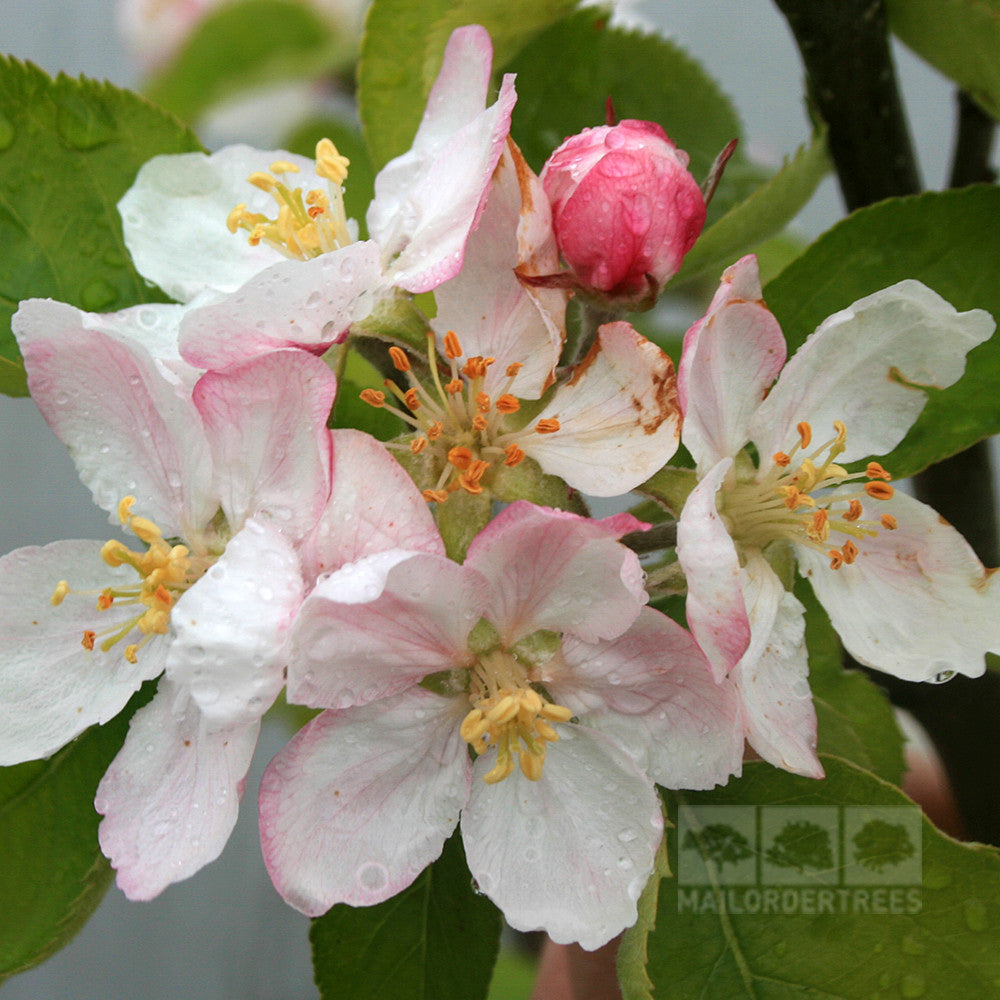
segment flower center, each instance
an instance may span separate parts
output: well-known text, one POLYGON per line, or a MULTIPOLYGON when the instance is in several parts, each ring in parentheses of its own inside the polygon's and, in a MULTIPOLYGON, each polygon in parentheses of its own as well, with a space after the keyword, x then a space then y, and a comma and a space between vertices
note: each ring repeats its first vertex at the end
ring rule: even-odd
POLYGON ((530 781, 540 780, 546 754, 546 743, 558 741, 559 737, 551 722, 567 723, 573 715, 570 709, 553 703, 529 684, 527 667, 510 653, 502 649, 495 649, 480 656, 472 671, 470 698, 473 707, 461 724, 460 734, 478 755, 486 753, 491 744, 497 748, 497 763, 482 779, 488 783, 497 783, 509 777, 518 761, 522 772, 530 781))
MULTIPOLYGON (((126 646, 124 655, 130 663, 136 663, 138 651, 156 635, 167 633, 172 609, 180 595, 202 576, 213 560, 209 557, 192 555, 187 546, 180 544, 172 545, 162 537, 162 532, 152 521, 131 514, 136 497, 126 496, 119 505, 118 512, 121 522, 148 546, 145 552, 134 552, 119 540, 109 540, 101 547, 101 557, 108 566, 115 567, 127 564, 135 570, 141 580, 133 586, 109 586, 97 592, 97 610, 106 611, 113 605, 134 605, 142 610, 124 623, 102 632, 85 630, 82 641, 83 647, 91 651, 100 639, 100 649, 106 652, 137 630, 142 637, 126 646)), ((60 605, 68 593, 95 593, 95 591, 73 591, 65 580, 59 582, 51 599, 52 605, 60 605)))
POLYGON ((375 407, 387 409, 414 428, 416 433, 405 446, 414 454, 424 454, 431 458, 435 478, 423 494, 427 501, 444 502, 452 492, 461 489, 471 494, 481 494, 497 468, 517 466, 526 455, 519 443, 529 434, 551 434, 560 430, 559 420, 552 418, 540 419, 530 426, 510 429, 508 418, 520 410, 521 402, 508 392, 522 365, 514 362, 506 370, 507 382, 494 398, 484 391, 485 377, 495 358, 478 356, 469 357, 459 366, 463 353, 457 336, 450 330, 444 340, 444 353, 449 366, 450 379, 444 383, 438 369, 433 335, 428 333, 428 354, 433 387, 429 389, 420 383, 413 374, 409 358, 401 348, 394 346, 389 349, 394 366, 407 377, 409 389, 405 392, 393 380, 386 380, 385 386, 406 407, 406 411, 386 403, 386 394, 380 390, 366 389, 361 394, 362 400, 375 407))
POLYGON ((857 541, 876 536, 880 529, 893 530, 897 527, 896 518, 886 512, 876 520, 863 518, 865 503, 890 499, 894 493, 890 474, 876 462, 870 462, 864 472, 850 473, 834 461, 846 448, 847 429, 841 421, 833 423, 836 436, 811 451, 812 429, 807 422, 797 424, 798 438, 789 452, 776 452, 768 469, 724 489, 720 509, 730 523, 731 532, 737 544, 762 548, 772 541, 783 539, 810 546, 827 553, 832 570, 854 562, 859 552, 857 541), (849 482, 859 482, 857 491, 833 489, 849 482), (831 548, 831 535, 837 536, 837 545, 831 548))
POLYGON ((316 145, 316 174, 327 180, 327 192, 315 188, 306 192, 300 187, 292 187, 288 177, 299 172, 298 166, 286 161, 272 162, 268 172, 256 171, 247 178, 250 183, 271 195, 278 210, 273 219, 263 214, 248 211, 245 203, 238 204, 227 217, 227 226, 232 234, 242 229, 249 233, 248 242, 254 246, 264 243, 291 259, 308 260, 355 242, 356 234, 352 235, 345 213, 342 186, 347 175, 348 159, 340 154, 330 139, 323 139, 316 145))

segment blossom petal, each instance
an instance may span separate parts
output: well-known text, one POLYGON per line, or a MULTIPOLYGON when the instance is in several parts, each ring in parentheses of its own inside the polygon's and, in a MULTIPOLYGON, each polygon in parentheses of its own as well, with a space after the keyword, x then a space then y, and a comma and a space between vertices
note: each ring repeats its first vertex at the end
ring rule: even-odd
POLYGON ((315 523, 328 498, 331 446, 326 424, 336 390, 336 378, 321 360, 300 351, 286 350, 258 357, 247 363, 218 372, 207 372, 195 386, 194 399, 210 440, 223 510, 231 526, 238 527, 249 515, 268 519, 292 537, 301 538, 315 523))
POLYGON ((338 429, 331 432, 333 447, 332 491, 315 528, 303 546, 302 557, 307 576, 314 577, 380 551, 398 549, 444 555, 444 545, 425 500, 409 475, 383 445, 369 434, 350 429, 338 429))
POLYGON ((862 663, 907 680, 924 681, 948 670, 974 677, 984 673, 983 655, 987 651, 1000 651, 1000 588, 994 571, 985 569, 963 537, 931 508, 897 491, 891 500, 866 502, 863 517, 877 520, 882 513, 896 517, 897 530, 885 530, 858 543, 859 553, 854 562, 833 571, 824 555, 802 546, 796 547, 800 571, 807 576, 847 649, 862 663))
POLYGON ((294 180, 305 189, 326 189, 326 182, 315 175, 315 162, 282 150, 266 151, 234 144, 209 155, 195 153, 156 156, 145 163, 118 206, 122 219, 125 243, 138 271, 177 301, 188 302, 207 287, 225 293, 236 291, 258 272, 283 259, 282 254, 263 243, 251 247, 245 233, 232 234, 227 227, 228 215, 241 202, 250 212, 273 216, 277 208, 272 196, 247 181, 252 172, 266 170, 273 161, 289 161, 301 169, 294 180))
POLYGON ((180 327, 181 354, 190 362, 205 368, 220 368, 246 361, 249 357, 292 346, 319 352, 342 339, 351 323, 368 315, 374 304, 372 291, 382 279, 378 245, 371 241, 354 243, 309 261, 282 260, 259 273, 232 294, 187 312, 180 327))
POLYGON ((778 381, 751 423, 751 437, 764 457, 786 448, 796 440, 795 424, 808 420, 821 441, 831 434, 834 421, 842 421, 848 429, 846 449, 838 461, 851 462, 868 455, 889 453, 903 438, 927 402, 922 387, 947 388, 963 375, 966 353, 990 337, 996 324, 983 309, 959 313, 944 299, 916 280, 906 280, 868 296, 826 319, 787 363, 778 381))
POLYGON ((654 781, 669 788, 708 789, 741 772, 744 740, 739 696, 734 684, 727 679, 716 685, 706 658, 690 634, 667 616, 645 607, 631 627, 616 639, 589 645, 567 636, 562 643, 563 668, 542 678, 554 700, 585 716, 585 724, 599 729, 624 747, 654 781))
POLYGON ((437 334, 439 347, 448 331, 456 332, 466 357, 491 357, 497 359, 486 374, 483 389, 492 396, 507 391, 521 399, 537 399, 555 379, 555 371, 565 334, 566 293, 558 289, 530 289, 518 280, 514 268, 533 274, 553 274, 559 267, 548 203, 538 181, 510 139, 494 174, 490 195, 480 224, 470 238, 461 272, 434 291, 438 314, 431 324, 437 334), (524 365, 508 388, 507 368, 512 362, 524 365))
POLYGON ((97 789, 95 808, 104 815, 98 831, 101 848, 117 872, 117 886, 132 900, 151 900, 169 885, 189 877, 220 855, 236 822, 238 807, 259 731, 259 723, 206 733, 198 711, 183 689, 163 679, 154 700, 134 715, 124 746, 112 762, 97 789))
POLYGON ((648 599, 643 586, 643 575, 635 553, 616 542, 621 535, 645 526, 627 514, 597 521, 519 501, 503 510, 469 545, 465 566, 480 571, 493 587, 487 615, 507 647, 539 629, 550 629, 575 635, 587 641, 615 637, 627 629, 648 599))
POLYGON ((457 274, 462 265, 466 240, 480 218, 492 175, 502 152, 510 126, 510 118, 516 98, 512 74, 504 76, 496 103, 485 108, 493 49, 487 32, 479 25, 472 25, 454 30, 446 48, 441 71, 429 95, 426 110, 411 149, 388 163, 375 178, 375 197, 367 213, 368 232, 380 243, 393 283, 413 293, 428 291, 457 274))
POLYGON ((574 726, 561 726, 562 739, 548 751, 540 780, 531 783, 518 772, 496 784, 488 785, 480 779, 495 762, 491 753, 477 759, 469 804, 462 816, 461 827, 468 865, 479 888, 501 908, 509 925, 520 931, 545 930, 555 943, 577 942, 588 951, 601 946, 637 920, 636 902, 652 870, 655 853, 662 835, 662 813, 654 786, 622 749, 601 733, 574 726))
POLYGON ((179 601, 171 617, 174 636, 166 662, 166 677, 188 689, 209 731, 250 723, 260 719, 283 686, 283 661, 278 657, 288 630, 306 592, 297 555, 289 540, 267 523, 251 519, 229 542, 223 555, 179 601))
POLYGON ((11 322, 24 355, 31 394, 57 437, 68 447, 82 479, 101 508, 114 513, 124 495, 136 495, 135 512, 156 522, 167 536, 186 536, 201 529, 217 509, 218 501, 211 491, 211 460, 199 416, 185 387, 136 341, 125 343, 115 335, 121 313, 107 317, 93 316, 61 303, 35 299, 23 303, 11 322))
POLYGON ((561 428, 554 433, 526 435, 521 442, 524 451, 538 462, 546 472, 561 476, 573 487, 594 496, 617 496, 632 490, 664 465, 675 452, 680 436, 680 414, 673 363, 663 351, 624 322, 602 325, 590 353, 576 368, 570 380, 558 388, 537 419, 557 418, 561 428))
POLYGON ((679 375, 680 397, 684 412, 683 440, 702 471, 725 457, 735 456, 750 438, 750 420, 780 371, 786 355, 786 345, 780 326, 763 301, 756 258, 749 254, 727 270, 705 317, 694 324, 685 336, 679 375))
POLYGON ((759 552, 750 552, 742 574, 745 600, 750 619, 752 636, 749 647, 732 675, 742 698, 747 741, 767 761, 786 770, 809 777, 822 778, 824 773, 816 755, 817 721, 808 680, 808 657, 804 636, 803 605, 787 590, 759 552))
POLYGON ((106 722, 118 714, 141 684, 162 672, 166 649, 166 640, 155 640, 145 647, 134 665, 125 659, 123 642, 104 652, 99 643, 89 652, 81 644, 85 630, 115 630, 136 616, 134 606, 117 604, 102 612, 95 608, 95 593, 109 586, 133 585, 137 579, 129 566, 109 567, 99 557, 100 542, 88 541, 59 541, 46 546, 17 549, 0 559, 0 635, 4 636, 0 664, 0 767, 50 755, 92 724, 106 722), (50 601, 58 581, 67 576, 75 589, 90 593, 68 595, 57 608, 50 601))
POLYGON ((407 887, 428 864, 438 857, 468 795, 471 768, 465 742, 460 738, 461 703, 415 688, 393 698, 342 711, 326 711, 303 728, 269 765, 262 780, 259 800, 261 837, 265 862, 277 890, 290 905, 311 916, 318 916, 340 901, 359 907, 383 901, 407 887))
POLYGON ((395 695, 430 674, 468 665, 467 637, 489 604, 489 587, 478 573, 441 556, 390 550, 365 557, 321 579, 304 603, 292 633, 289 659, 288 700, 315 707, 342 708, 395 695))
POLYGON ((677 554, 687 579, 688 592, 686 610, 689 627, 709 660, 716 680, 720 682, 742 657, 750 641, 751 631, 740 580, 740 565, 735 546, 716 507, 716 494, 732 464, 732 459, 724 458, 706 474, 690 494, 683 509, 677 532, 677 554))

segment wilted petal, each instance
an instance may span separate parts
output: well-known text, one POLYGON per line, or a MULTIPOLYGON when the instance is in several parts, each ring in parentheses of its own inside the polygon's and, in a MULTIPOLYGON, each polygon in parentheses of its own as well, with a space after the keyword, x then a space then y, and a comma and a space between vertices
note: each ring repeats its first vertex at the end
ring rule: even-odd
POLYGON ((555 943, 577 942, 588 951, 601 946, 637 920, 636 902, 652 870, 655 853, 662 835, 662 813, 654 786, 622 749, 602 734, 580 727, 560 725, 561 740, 549 748, 540 780, 530 783, 519 771, 497 784, 488 785, 480 779, 494 761, 491 753, 476 761, 470 801, 460 824, 469 868, 480 890, 494 900, 511 926, 521 931, 545 930, 555 943))
POLYGON ((891 500, 866 502, 863 518, 877 520, 883 513, 896 517, 897 530, 880 530, 876 538, 866 538, 858 542, 859 554, 853 563, 832 571, 824 555, 802 546, 797 547, 800 571, 807 576, 848 650, 862 663, 907 680, 922 681, 949 670, 975 677, 984 673, 983 655, 988 651, 1000 651, 1000 593, 994 572, 984 568, 966 541, 932 509, 897 491, 891 500))
POLYGON ((238 807, 259 730, 259 723, 206 733, 200 723, 200 714, 183 689, 162 679, 155 699, 133 716, 125 743, 96 789, 95 808, 105 816, 98 829, 101 848, 117 872, 117 884, 130 900, 150 900, 171 884, 187 878, 220 855, 235 824, 238 807))
POLYGON ((673 364, 669 356, 623 321, 602 326, 593 347, 566 384, 559 387, 537 419, 557 418, 561 427, 556 433, 527 435, 522 442, 523 450, 541 465, 544 471, 563 477, 572 487, 595 496, 613 496, 627 493, 664 465, 675 452, 680 436, 680 414, 673 364))
POLYGON ((467 797, 471 770, 466 745, 458 733, 463 708, 457 699, 444 699, 417 688, 387 700, 346 710, 324 712, 301 730, 267 767, 260 790, 260 830, 265 862, 276 888, 291 906, 316 917, 340 901, 356 906, 370 905, 391 897, 409 885, 423 869, 439 855, 467 797))

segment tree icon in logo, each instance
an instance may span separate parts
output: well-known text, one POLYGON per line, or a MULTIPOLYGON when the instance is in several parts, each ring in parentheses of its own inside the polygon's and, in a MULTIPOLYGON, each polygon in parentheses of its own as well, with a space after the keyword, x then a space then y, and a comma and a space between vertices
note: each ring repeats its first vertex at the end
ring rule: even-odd
POLYGON ((707 860, 711 860, 721 871, 727 862, 735 867, 742 861, 752 856, 753 852, 747 839, 738 831, 728 824, 718 823, 704 826, 698 834, 693 830, 688 830, 682 845, 683 849, 699 851, 707 860))
POLYGON ((865 824, 852 839, 855 846, 854 857, 859 864, 870 871, 881 873, 887 867, 897 866, 913 856, 915 852, 915 848, 905 827, 901 824, 893 824, 881 819, 872 819, 865 824))
POLYGON ((765 853, 765 859, 777 867, 796 869, 800 873, 804 873, 806 869, 825 870, 833 868, 834 862, 829 831, 818 825, 807 821, 791 821, 786 824, 765 853))

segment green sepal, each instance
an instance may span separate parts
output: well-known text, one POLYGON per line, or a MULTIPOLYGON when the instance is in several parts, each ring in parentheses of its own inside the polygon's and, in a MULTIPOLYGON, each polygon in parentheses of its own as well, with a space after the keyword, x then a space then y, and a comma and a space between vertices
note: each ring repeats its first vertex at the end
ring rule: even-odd
POLYGON ((665 466, 638 487, 636 491, 652 497, 666 507, 675 517, 679 517, 688 497, 698 483, 697 473, 692 469, 665 466))
POLYGON ((435 504, 434 515, 445 546, 445 550, 448 557, 458 562, 463 562, 468 548, 474 538, 489 522, 492 512, 492 504, 488 493, 471 494, 462 489, 458 489, 449 495, 446 501, 435 504))

